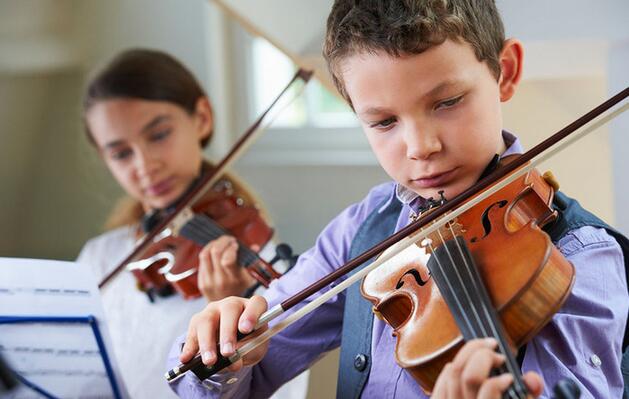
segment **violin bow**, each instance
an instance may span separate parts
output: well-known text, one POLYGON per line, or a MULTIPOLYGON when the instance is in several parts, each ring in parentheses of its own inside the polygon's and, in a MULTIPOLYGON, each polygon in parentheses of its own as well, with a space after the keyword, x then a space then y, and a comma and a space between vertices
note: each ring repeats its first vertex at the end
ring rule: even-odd
POLYGON ((270 105, 246 131, 232 147, 229 151, 210 173, 205 174, 195 188, 186 194, 179 202, 175 209, 167 215, 137 243, 132 252, 114 269, 104 277, 98 285, 100 290, 106 285, 129 263, 135 260, 150 244, 152 240, 164 232, 175 233, 179 230, 176 226, 182 226, 189 217, 189 212, 186 212, 190 204, 194 204, 198 200, 215 184, 229 166, 244 153, 260 134, 270 125, 280 112, 296 98, 298 97, 312 76, 314 72, 300 68, 288 84, 274 100, 270 105), (276 107, 287 93, 291 95, 277 109, 276 107), (298 84, 297 89, 291 92, 291 88, 298 84))
MULTIPOLYGON (((495 170, 476 184, 434 210, 349 261, 341 267, 287 299, 262 314, 255 326, 254 331, 273 320, 304 300, 376 256, 382 254, 376 260, 327 291, 265 331, 247 342, 231 356, 226 358, 218 354, 218 361, 213 365, 208 367, 204 365, 199 354, 186 364, 182 364, 166 372, 165 377, 170 382, 180 377, 187 371, 192 370, 199 379, 205 379, 239 360, 251 351, 367 275, 371 271, 392 258, 398 253, 433 233, 450 221, 509 184, 541 163, 545 161, 583 137, 594 131, 629 109, 629 102, 620 105, 629 95, 628 87, 535 146, 509 163, 495 170)), ((246 336, 238 332, 238 340, 246 336)))

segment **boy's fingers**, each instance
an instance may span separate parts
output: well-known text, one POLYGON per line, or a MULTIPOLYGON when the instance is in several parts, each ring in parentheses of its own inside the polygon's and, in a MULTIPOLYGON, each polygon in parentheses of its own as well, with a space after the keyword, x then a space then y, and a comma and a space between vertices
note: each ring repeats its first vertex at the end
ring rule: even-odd
POLYGON ((238 329, 245 334, 250 333, 254 328, 260 316, 267 310, 268 306, 266 300, 262 297, 258 295, 253 295, 247 303, 239 319, 238 329))
POLYGON ((461 373, 462 387, 464 398, 476 398, 481 387, 488 379, 491 369, 503 364, 505 360, 505 356, 497 353, 490 349, 485 347, 481 347, 470 355, 466 364, 461 373))
POLYGON ((480 349, 485 348, 490 349, 494 349, 497 345, 497 341, 493 338, 486 338, 482 339, 475 339, 467 342, 459 351, 452 362, 453 370, 456 373, 460 373, 468 362, 469 357, 474 353, 480 349))
POLYGON ((531 371, 524 374, 523 378, 526 385, 530 393, 534 398, 540 396, 543 391, 544 384, 542 379, 540 375, 532 371, 531 371))
POLYGON ((219 317, 216 312, 212 312, 207 314, 205 319, 199 325, 196 332, 199 347, 199 351, 201 354, 203 363, 208 366, 214 364, 217 358, 216 349, 217 342, 216 333, 219 317))
POLYGON ((197 338, 196 330, 194 320, 194 318, 190 323, 186 336, 185 340, 184 345, 180 354, 180 362, 185 363, 192 359, 193 356, 197 353, 199 348, 197 338))
POLYGON ((448 397, 448 387, 451 386, 452 364, 448 362, 443 368, 438 378, 433 391, 432 399, 443 399, 448 397))
POLYGON ((488 379, 483 383, 476 397, 479 399, 501 399, 503 396, 503 391, 504 393, 513 381, 513 376, 510 374, 502 374, 502 375, 488 379))
POLYGON ((236 346, 237 324, 243 310, 244 306, 241 301, 232 301, 224 307, 221 315, 219 331, 220 336, 219 340, 220 344, 220 351, 222 355, 227 357, 234 354, 236 346))

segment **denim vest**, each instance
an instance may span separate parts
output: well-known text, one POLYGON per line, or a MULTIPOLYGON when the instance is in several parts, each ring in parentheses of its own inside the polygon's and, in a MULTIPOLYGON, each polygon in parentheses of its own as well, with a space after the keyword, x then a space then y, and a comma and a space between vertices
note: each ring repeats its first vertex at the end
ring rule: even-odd
MULTIPOLYGON (((337 399, 355 399, 359 398, 369 375, 371 364, 371 348, 373 321, 372 304, 361 296, 359 284, 353 284, 346 292, 337 393, 337 399)), ((577 201, 568 197, 561 192, 557 192, 552 205, 559 213, 558 219, 544 229, 550 236, 552 241, 556 242, 571 230, 586 226, 605 228, 609 234, 617 240, 623 251, 627 280, 629 286, 629 239, 581 207, 577 201)), ((394 233, 402 206, 396 198, 381 212, 377 212, 385 203, 380 204, 359 228, 352 242, 349 255, 352 259, 394 233)), ((629 399, 629 349, 623 356, 622 366, 625 383, 625 399, 629 399)), ((628 335, 629 329, 626 329, 622 348, 626 348, 629 341, 628 335)), ((370 260, 354 272, 370 263, 370 260)))

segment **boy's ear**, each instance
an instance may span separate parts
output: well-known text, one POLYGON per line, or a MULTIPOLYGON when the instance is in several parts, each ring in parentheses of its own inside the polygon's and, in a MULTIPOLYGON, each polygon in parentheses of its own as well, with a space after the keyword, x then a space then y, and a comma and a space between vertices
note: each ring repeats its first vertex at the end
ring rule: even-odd
POLYGON ((514 94, 522 75, 523 55, 523 47, 521 42, 516 39, 507 39, 504 43, 500 56, 499 63, 500 61, 501 74, 499 79, 500 97, 502 102, 508 101, 514 94))
POLYGON ((211 105, 207 97, 201 97, 197 100, 196 107, 196 113, 198 124, 198 128, 197 132, 199 136, 199 140, 203 140, 209 137, 214 128, 213 123, 213 110, 211 105))

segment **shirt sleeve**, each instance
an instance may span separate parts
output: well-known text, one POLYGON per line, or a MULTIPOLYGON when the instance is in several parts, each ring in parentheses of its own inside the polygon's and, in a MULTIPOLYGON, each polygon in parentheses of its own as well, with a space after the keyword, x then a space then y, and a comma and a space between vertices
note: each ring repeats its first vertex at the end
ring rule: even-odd
MULTIPOLYGON (((246 368, 237 375, 223 373, 202 382, 189 372, 170 387, 182 398, 267 398, 282 385, 308 368, 324 354, 340 345, 345 294, 340 293, 272 338, 267 353, 262 361, 253 367, 246 368)), ((273 281, 264 295, 268 302, 270 308, 286 299, 340 267, 348 260, 350 247, 354 236, 359 227, 366 218, 385 197, 392 192, 392 186, 377 186, 362 202, 350 206, 329 223, 317 239, 315 246, 300 256, 296 265, 280 279, 273 281)), ((269 324, 273 325, 313 300, 336 284, 331 286, 314 295, 269 324)), ((184 340, 180 338, 171 352, 167 366, 170 369, 178 364, 179 345, 184 340)))
POLYGON ((620 366, 622 342, 629 306, 622 251, 618 243, 603 229, 586 226, 570 232, 556 244, 561 252, 575 266, 575 282, 570 295, 560 310, 532 341, 528 343, 523 363, 523 371, 535 371, 543 377, 545 384, 543 398, 552 398, 552 389, 560 379, 569 378, 578 384, 581 391, 581 398, 622 398, 623 382, 620 366))

